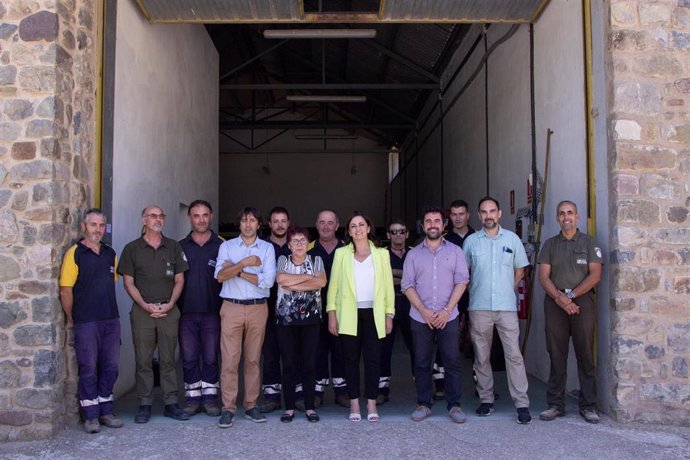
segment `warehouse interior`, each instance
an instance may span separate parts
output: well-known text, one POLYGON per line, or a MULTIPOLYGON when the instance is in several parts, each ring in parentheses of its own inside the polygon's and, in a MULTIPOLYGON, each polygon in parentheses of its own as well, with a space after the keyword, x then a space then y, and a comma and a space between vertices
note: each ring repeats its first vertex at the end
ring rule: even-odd
MULTIPOLYGON (((480 227, 474 210, 480 197, 489 194, 499 199, 503 212, 501 224, 510 230, 522 227, 523 242, 532 245, 557 233, 554 205, 565 198, 579 203, 581 229, 594 235, 607 253, 609 236, 607 210, 606 135, 596 111, 607 91, 603 60, 604 32, 599 12, 586 1, 510 0, 479 1, 447 0, 420 2, 409 0, 264 0, 241 2, 130 0, 106 3, 103 201, 112 217, 111 238, 117 252, 139 234, 141 208, 156 202, 168 213, 165 234, 177 239, 188 233, 187 204, 200 197, 213 203, 216 227, 230 226, 238 209, 251 204, 266 213, 274 205, 286 206, 294 223, 311 227, 320 208, 334 208, 343 221, 354 209, 367 213, 378 228, 400 217, 414 230, 424 205, 446 206, 459 197, 471 204, 473 228, 480 227)), ((545 346, 541 288, 535 282, 530 324, 523 323, 525 358, 529 374, 544 382, 548 376, 548 358, 545 346)), ((599 388, 608 388, 608 311, 604 294, 600 299, 598 344, 599 388)), ((121 395, 133 387, 134 370, 123 365, 117 391, 121 395)), ((131 363, 133 354, 128 328, 124 326, 122 361, 131 363)), ((131 301, 119 285, 118 299, 122 317, 127 319, 131 301)), ((568 390, 578 388, 574 357, 570 358, 568 390)), ((608 407, 608 391, 600 391, 601 408, 608 407)), ((608 293, 607 274, 599 288, 608 293)))

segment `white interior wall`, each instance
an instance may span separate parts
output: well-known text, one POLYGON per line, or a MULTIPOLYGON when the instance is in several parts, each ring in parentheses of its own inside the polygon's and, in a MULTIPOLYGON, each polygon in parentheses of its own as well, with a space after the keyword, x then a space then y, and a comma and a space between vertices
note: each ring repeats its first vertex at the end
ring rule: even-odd
MULTIPOLYGON (((509 39, 498 47, 488 60, 488 64, 464 92, 444 119, 444 205, 457 198, 464 198, 472 208, 472 226, 479 228, 476 207, 479 198, 488 192, 501 202, 503 213, 501 224, 512 231, 515 227, 515 216, 510 216, 509 191, 515 190, 515 210, 527 206, 527 179, 531 169, 531 128, 529 66, 529 27, 524 25, 509 39), (489 184, 486 179, 487 166, 485 110, 488 110, 488 162, 489 184), (485 102, 485 75, 488 71, 488 108, 485 102)), ((554 209, 557 202, 569 198, 580 204, 581 230, 586 231, 586 174, 583 45, 580 1, 550 2, 534 26, 534 40, 537 167, 542 174, 544 169, 546 128, 554 130, 551 145, 550 169, 542 241, 558 232, 554 209)), ((543 291, 536 281, 529 339, 526 351, 526 364, 529 373, 545 381, 548 377, 549 368, 544 336, 543 291)), ((429 172, 419 174, 418 183, 413 168, 406 169, 407 196, 420 195, 419 206, 440 194, 436 169, 440 130, 437 129, 419 152, 419 165, 430 166, 429 172)), ((470 55, 465 67, 444 97, 447 105, 476 69, 484 53, 484 44, 480 43, 470 55)), ((474 26, 454 56, 443 79, 447 81, 470 50, 470 45, 481 31, 480 26, 474 26)), ((492 25, 487 32, 488 48, 509 29, 509 25, 492 25)), ((570 354, 568 391, 578 387, 574 356, 570 354)), ((407 214, 408 222, 417 218, 417 208, 414 215, 407 214)), ((427 105, 427 110, 436 99, 433 95, 427 105)), ((408 149, 407 156, 414 150, 413 142, 408 149)), ((405 207, 409 210, 414 206, 408 201, 405 207)), ((428 125, 435 124, 433 116, 428 125)))
MULTIPOLYGON (((190 229, 184 206, 196 198, 206 199, 218 208, 218 54, 204 27, 195 25, 152 25, 147 23, 133 1, 119 1, 117 11, 113 162, 113 211, 112 226, 113 246, 119 255, 126 243, 138 237, 141 229, 141 209, 152 203, 162 206, 167 216, 163 233, 178 240, 190 229)), ((134 358, 129 317, 132 302, 119 282, 117 294, 122 326, 122 346, 120 374, 116 387, 117 396, 134 386, 134 358)))

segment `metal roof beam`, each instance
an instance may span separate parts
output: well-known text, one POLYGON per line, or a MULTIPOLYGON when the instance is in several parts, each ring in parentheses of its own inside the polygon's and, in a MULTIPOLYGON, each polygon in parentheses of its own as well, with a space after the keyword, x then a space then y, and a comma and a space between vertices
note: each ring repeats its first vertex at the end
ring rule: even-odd
POLYGON ((271 83, 265 84, 259 83, 255 84, 241 83, 233 83, 231 84, 221 84, 219 89, 226 90, 329 90, 420 90, 439 89, 439 85, 434 83, 345 83, 326 84, 304 83, 271 83))
POLYGON ((276 130, 285 129, 363 129, 375 129, 408 130, 414 128, 415 125, 411 123, 360 123, 333 121, 326 123, 319 121, 291 121, 238 122, 228 121, 220 121, 220 127, 221 131, 228 130, 270 129, 276 130))

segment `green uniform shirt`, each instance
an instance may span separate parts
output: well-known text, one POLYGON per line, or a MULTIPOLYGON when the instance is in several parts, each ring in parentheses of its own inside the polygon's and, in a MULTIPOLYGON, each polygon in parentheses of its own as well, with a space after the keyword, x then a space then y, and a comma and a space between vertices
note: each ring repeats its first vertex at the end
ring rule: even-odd
POLYGON ((539 264, 551 264, 551 280, 559 290, 575 289, 589 273, 589 263, 598 263, 603 264, 602 252, 595 242, 589 235, 582 233, 578 230, 572 239, 568 240, 560 233, 545 242, 539 254, 539 264))
POLYGON ((148 303, 164 303, 169 301, 173 290, 175 274, 187 271, 189 266, 181 246, 177 241, 163 236, 160 246, 156 249, 149 245, 142 236, 126 245, 122 252, 118 268, 118 274, 132 276, 136 287, 139 291, 144 301, 148 303))

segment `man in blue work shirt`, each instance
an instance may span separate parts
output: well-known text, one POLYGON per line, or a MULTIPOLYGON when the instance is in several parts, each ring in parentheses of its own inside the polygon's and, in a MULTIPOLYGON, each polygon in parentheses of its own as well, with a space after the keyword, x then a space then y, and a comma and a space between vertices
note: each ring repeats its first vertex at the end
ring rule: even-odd
POLYGON ((217 253, 223 240, 210 229, 213 216, 211 204, 204 200, 195 200, 188 207, 188 216, 193 230, 179 242, 185 252, 190 269, 184 273, 185 284, 178 303, 181 314, 179 322, 179 339, 180 353, 183 364, 184 387, 187 406, 185 410, 190 416, 204 410, 209 416, 220 416, 220 408, 216 402, 219 386, 219 375, 218 360, 220 333, 220 322, 219 311, 222 301, 220 294, 221 285, 214 277, 217 253))
POLYGON ((529 263, 522 243, 517 235, 501 227, 498 222, 501 216, 500 205, 496 199, 488 196, 480 200, 478 208, 482 229, 466 238, 463 248, 471 272, 469 313, 471 326, 471 336, 475 352, 474 370, 477 378, 477 389, 481 403, 476 412, 479 416, 489 416, 493 411, 494 394, 493 387, 493 377, 490 357, 494 326, 498 332, 504 351, 510 393, 517 409, 517 423, 528 424, 532 419, 529 411, 528 384, 524 363, 519 344, 519 327, 516 292, 517 284, 524 274, 524 269, 529 263))

